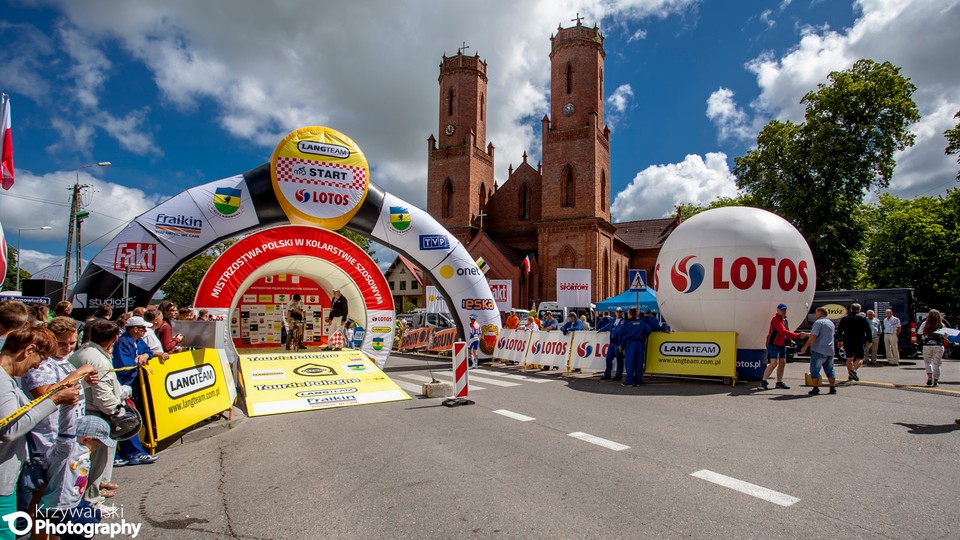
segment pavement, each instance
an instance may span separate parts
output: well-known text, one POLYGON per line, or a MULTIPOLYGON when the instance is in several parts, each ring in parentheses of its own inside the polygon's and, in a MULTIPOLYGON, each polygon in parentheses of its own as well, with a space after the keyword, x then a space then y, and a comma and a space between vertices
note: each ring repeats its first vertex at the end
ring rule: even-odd
POLYGON ((596 375, 522 371, 515 367, 484 366, 471 372, 471 406, 449 408, 416 394, 424 379, 450 380, 450 360, 392 355, 384 371, 414 398, 407 401, 245 419, 165 448, 156 464, 117 469, 114 479, 122 485, 114 500, 126 520, 143 524, 142 538, 704 538, 957 538, 956 487, 960 481, 960 399, 960 361, 946 360, 940 389, 910 388, 925 383, 922 361, 906 360, 898 367, 861 367, 861 382, 839 387, 838 395, 808 396, 802 380, 806 362, 788 363, 784 380, 793 388, 762 391, 756 382, 728 386, 718 382, 655 377, 637 388, 597 380, 596 375))

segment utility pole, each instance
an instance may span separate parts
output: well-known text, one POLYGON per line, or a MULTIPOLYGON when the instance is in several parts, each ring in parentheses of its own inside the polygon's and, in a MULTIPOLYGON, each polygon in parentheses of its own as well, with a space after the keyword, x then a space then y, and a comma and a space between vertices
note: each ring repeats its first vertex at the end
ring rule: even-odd
MULTIPOLYGON (((110 161, 102 161, 97 163, 82 165, 76 168, 76 182, 72 188, 72 199, 68 227, 68 231, 67 246, 65 256, 62 290, 63 298, 67 299, 68 295, 70 275, 70 266, 72 247, 74 232, 74 228, 77 223, 77 213, 80 207, 80 198, 81 190, 92 186, 79 184, 79 173, 80 169, 94 167, 108 167, 112 165, 110 161)), ((78 236, 78 255, 77 266, 78 282, 82 271, 82 261, 80 258, 80 251, 79 233, 78 236)))

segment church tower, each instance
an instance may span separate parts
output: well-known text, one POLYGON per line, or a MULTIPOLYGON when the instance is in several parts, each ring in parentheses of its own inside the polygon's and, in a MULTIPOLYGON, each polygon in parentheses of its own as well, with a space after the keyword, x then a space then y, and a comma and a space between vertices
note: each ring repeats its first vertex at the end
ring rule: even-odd
POLYGON ((596 298, 601 299, 609 295, 616 228, 610 223, 610 130, 604 123, 604 39, 597 27, 584 27, 578 17, 576 26, 559 29, 551 39, 551 91, 550 116, 542 119, 542 222, 538 225, 539 241, 538 250, 542 268, 541 293, 544 298, 554 298, 556 294, 556 268, 593 268, 593 291, 596 298))
POLYGON ((453 57, 444 56, 440 65, 439 140, 432 135, 428 139, 428 189, 427 200, 428 212, 466 245, 478 229, 488 201, 494 190, 494 146, 486 143, 487 65, 478 56, 465 56, 462 49, 453 57))

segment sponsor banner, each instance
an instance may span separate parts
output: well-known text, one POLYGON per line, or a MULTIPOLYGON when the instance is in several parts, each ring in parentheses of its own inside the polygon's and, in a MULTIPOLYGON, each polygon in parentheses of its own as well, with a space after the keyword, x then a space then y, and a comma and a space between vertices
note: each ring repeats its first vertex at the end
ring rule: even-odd
POLYGON ((242 174, 190 188, 187 192, 193 200, 206 224, 218 239, 257 226, 259 222, 250 193, 242 174))
POLYGON ((447 330, 434 331, 429 342, 428 351, 433 352, 445 352, 451 350, 457 334, 457 329, 445 329, 447 330))
POLYGON ((411 398, 384 374, 368 356, 356 351, 280 354, 240 355, 239 360, 249 416, 254 416, 341 407, 353 405, 403 400, 411 398))
POLYGON ((512 307, 512 280, 490 280, 489 285, 499 311, 509 311, 512 307))
POLYGON ((166 361, 150 361, 148 370, 140 370, 150 394, 150 404, 153 412, 155 439, 162 440, 223 411, 230 409, 232 401, 229 388, 232 378, 225 374, 220 354, 216 349, 199 349, 193 351, 174 354, 166 361))
POLYGON ((580 369, 584 371, 603 371, 605 367, 605 359, 610 343, 610 332, 581 331, 572 332, 572 340, 570 362, 570 369, 580 369))
POLYGON ((163 245, 179 258, 185 258, 211 244, 216 242, 220 235, 212 229, 206 220, 206 216, 197 205, 193 197, 187 192, 183 192, 136 218, 137 222, 145 229, 158 238, 163 245))
POLYGON ((531 336, 531 332, 503 329, 498 337, 496 346, 493 353, 493 358, 497 360, 517 363, 522 364, 528 349, 531 336))
POLYGON ((579 307, 590 306, 592 294, 592 271, 589 269, 575 269, 557 268, 557 302, 560 306, 569 307, 579 307))
POLYGON ((395 312, 391 310, 367 310, 367 330, 364 334, 361 350, 374 359, 379 367, 383 367, 394 342, 395 312))
POLYGON ((737 336, 735 332, 678 332, 668 333, 654 332, 648 338, 645 373, 659 374, 727 377, 736 378, 737 350, 737 336))
POLYGON ((433 327, 427 327, 414 330, 409 330, 404 333, 401 340, 400 349, 405 351, 408 350, 413 350, 427 347, 434 330, 433 327))
POLYGON ((159 279, 171 272, 180 263, 181 258, 174 254, 140 224, 135 221, 126 226, 110 243, 93 258, 91 264, 121 279, 125 270, 129 268, 129 283, 146 290, 151 290, 159 279))
POLYGON ((452 238, 440 224, 424 211, 390 194, 385 194, 379 218, 371 233, 372 239, 393 247, 406 254, 415 254, 415 259, 430 273, 432 280, 440 290, 444 291, 462 329, 466 329, 469 323, 469 314, 476 313, 483 333, 480 350, 480 357, 487 358, 492 354, 500 327, 500 316, 490 288, 476 262, 459 242, 452 238), (421 249, 421 235, 447 235, 451 249, 421 249))
POLYGON ((292 223, 311 224, 334 230, 345 226, 359 209, 366 196, 369 183, 369 169, 366 158, 357 144, 347 136, 333 129, 319 126, 313 126, 299 129, 287 135, 277 146, 271 158, 271 175, 274 192, 281 207, 292 223))
MULTIPOLYGON (((238 289, 258 268, 274 260, 287 257, 313 257, 333 264, 355 284, 344 287, 342 292, 349 302, 352 317, 366 327, 383 326, 375 318, 386 319, 385 312, 390 314, 388 323, 393 324, 393 300, 384 276, 370 256, 348 239, 333 232, 313 226, 287 225, 264 230, 242 239, 233 245, 211 265, 198 288, 194 306, 208 308, 229 308, 233 299, 244 293, 238 289)), ((369 333, 364 337, 364 351, 382 365, 386 360, 393 337, 368 343, 369 333)), ((276 299, 274 294, 258 295, 258 303, 273 303, 276 299)))
POLYGON ((45 297, 23 296, 4 293, 0 293, 0 300, 15 300, 28 306, 37 305, 42 305, 49 306, 51 301, 50 297, 45 297))
POLYGON ((426 298, 426 309, 428 313, 449 313, 449 308, 447 305, 446 300, 435 286, 431 285, 427 285, 425 290, 426 298))
POLYGON ((558 331, 532 331, 524 359, 524 364, 530 364, 555 367, 566 371, 570 354, 572 338, 572 334, 564 335, 558 331))

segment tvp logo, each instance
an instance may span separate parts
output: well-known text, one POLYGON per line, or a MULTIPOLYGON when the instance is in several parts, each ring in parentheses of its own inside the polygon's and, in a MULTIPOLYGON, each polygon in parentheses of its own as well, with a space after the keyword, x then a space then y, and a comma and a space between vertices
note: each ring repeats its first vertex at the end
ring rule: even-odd
POLYGON ((696 291, 702 285, 705 275, 704 267, 698 263, 689 264, 691 260, 697 258, 692 255, 684 258, 674 263, 670 273, 671 281, 675 289, 686 294, 696 291))

